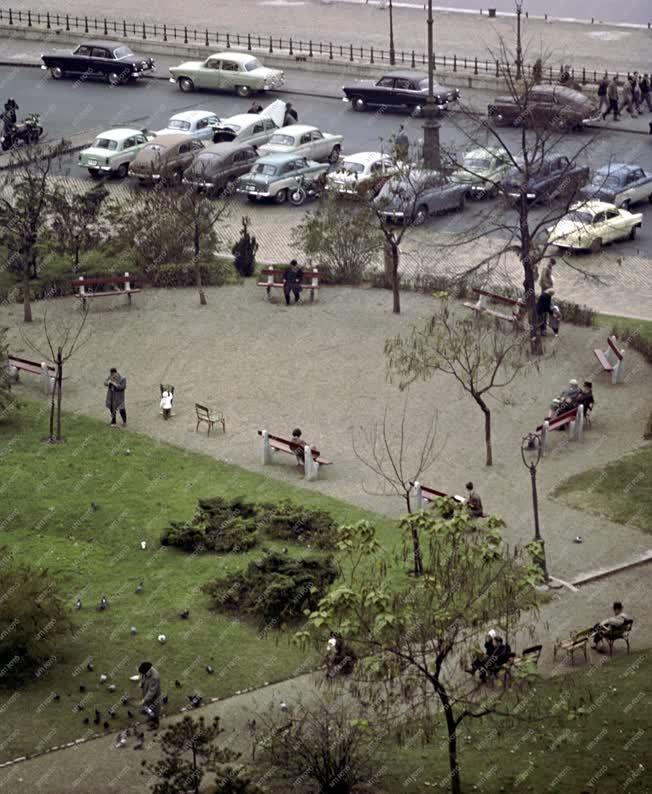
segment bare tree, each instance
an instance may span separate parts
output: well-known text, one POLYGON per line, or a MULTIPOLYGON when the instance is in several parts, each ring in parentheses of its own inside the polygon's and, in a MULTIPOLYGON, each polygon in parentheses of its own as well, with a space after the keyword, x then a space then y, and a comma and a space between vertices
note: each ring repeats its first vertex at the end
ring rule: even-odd
POLYGON ((81 317, 77 322, 73 322, 68 319, 56 321, 53 325, 48 323, 47 309, 45 310, 43 320, 43 329, 47 351, 46 353, 28 338, 22 335, 28 345, 40 356, 54 363, 55 367, 54 383, 51 393, 48 443, 60 443, 64 440, 62 433, 62 390, 64 366, 87 339, 83 334, 89 312, 83 307, 81 317))
POLYGON ((3 171, 0 177, 0 243, 7 248, 9 269, 13 271, 22 288, 24 321, 32 322, 30 279, 37 277, 37 251, 44 232, 53 194, 49 179, 54 166, 65 150, 65 141, 54 144, 13 148, 10 157, 10 167, 3 171))
POLYGON ((479 315, 472 319, 460 319, 453 316, 445 300, 442 309, 421 327, 414 327, 406 338, 399 336, 385 340, 385 351, 389 379, 397 378, 400 390, 417 380, 426 380, 438 371, 452 376, 473 399, 483 412, 486 455, 486 466, 493 464, 491 422, 491 411, 487 399, 489 395, 511 384, 527 363, 525 354, 526 339, 521 333, 507 334, 493 321, 479 315))

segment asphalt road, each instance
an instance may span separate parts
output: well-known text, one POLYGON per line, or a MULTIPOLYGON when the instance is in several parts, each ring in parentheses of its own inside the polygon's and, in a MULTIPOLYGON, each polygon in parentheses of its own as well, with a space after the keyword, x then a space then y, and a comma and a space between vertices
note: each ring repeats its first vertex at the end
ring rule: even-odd
MULTIPOLYGON (((224 117, 247 111, 250 101, 229 94, 209 93, 183 94, 173 85, 163 80, 146 79, 138 83, 115 88, 100 82, 77 83, 72 80, 54 81, 41 69, 18 67, 0 67, 0 93, 15 97, 20 105, 20 114, 33 110, 40 112, 43 125, 50 139, 65 137, 89 131, 89 145, 95 131, 116 126, 161 128, 172 114, 188 109, 203 108, 224 117)), ((273 97, 292 101, 302 122, 313 124, 325 131, 344 134, 343 153, 378 149, 404 124, 411 142, 422 137, 422 122, 403 113, 356 113, 345 103, 331 97, 289 95, 278 91, 273 97)), ((582 150, 579 159, 594 169, 610 161, 634 162, 652 171, 652 139, 646 136, 608 131, 597 134, 593 130, 566 136, 556 150, 571 156, 582 150)), ((643 226, 636 241, 618 244, 618 255, 652 256, 652 205, 642 204, 636 209, 644 213, 643 226)), ((443 145, 460 150, 469 147, 469 141, 461 127, 461 116, 452 112, 442 119, 440 136, 443 145)), ((460 231, 475 222, 478 211, 487 212, 487 202, 478 205, 470 204, 463 214, 448 217, 447 224, 451 230, 460 231)), ((61 164, 63 173, 91 181, 89 176, 76 165, 77 155, 72 155, 61 164)), ((503 138, 516 147, 520 133, 516 130, 502 130, 503 138)))

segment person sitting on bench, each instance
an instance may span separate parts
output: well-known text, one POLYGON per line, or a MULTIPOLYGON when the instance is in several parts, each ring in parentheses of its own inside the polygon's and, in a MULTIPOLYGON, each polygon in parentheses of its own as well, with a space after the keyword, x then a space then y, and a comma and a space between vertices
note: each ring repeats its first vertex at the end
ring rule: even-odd
POLYGON ((302 432, 300 428, 295 428, 292 432, 292 440, 291 445, 297 460, 297 466, 304 467, 305 461, 305 455, 304 448, 305 444, 301 437, 302 437, 302 432))
POLYGON ((496 647, 495 641, 497 636, 497 631, 492 629, 487 633, 484 644, 485 654, 484 656, 477 655, 473 660, 470 667, 466 669, 466 672, 473 676, 476 671, 480 671, 482 679, 483 670, 486 674, 485 670, 488 660, 493 658, 496 647))
POLYGON ((474 490, 473 482, 469 482, 465 485, 468 492, 467 502, 467 506, 473 518, 479 518, 483 516, 483 505, 480 497, 474 490))
POLYGON ((302 283, 304 274, 302 269, 299 266, 297 260, 292 260, 283 275, 283 287, 286 305, 290 306, 290 298, 293 293, 295 300, 295 304, 300 303, 300 295, 302 288, 302 283))
POLYGON ((584 381, 581 391, 577 398, 576 405, 583 405, 585 415, 593 410, 594 400, 592 389, 592 382, 588 381, 584 381))
POLYGON ((593 648, 596 649, 600 646, 604 639, 611 629, 616 628, 620 628, 630 618, 624 613, 622 603, 618 601, 613 603, 613 608, 614 616, 606 619, 597 624, 593 628, 593 648))

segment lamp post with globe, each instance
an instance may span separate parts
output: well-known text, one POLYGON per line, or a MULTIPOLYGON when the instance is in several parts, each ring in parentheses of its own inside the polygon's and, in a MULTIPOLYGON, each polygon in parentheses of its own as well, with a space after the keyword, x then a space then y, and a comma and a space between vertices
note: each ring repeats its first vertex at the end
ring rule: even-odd
POLYGON ((545 583, 550 583, 550 576, 547 569, 545 549, 545 543, 541 536, 540 530, 536 478, 537 467, 541 459, 542 451, 540 437, 534 433, 530 433, 523 437, 521 444, 521 454, 525 467, 529 470, 531 479, 532 495, 534 518, 535 542, 540 545, 541 553, 537 556, 537 560, 541 567, 545 583))

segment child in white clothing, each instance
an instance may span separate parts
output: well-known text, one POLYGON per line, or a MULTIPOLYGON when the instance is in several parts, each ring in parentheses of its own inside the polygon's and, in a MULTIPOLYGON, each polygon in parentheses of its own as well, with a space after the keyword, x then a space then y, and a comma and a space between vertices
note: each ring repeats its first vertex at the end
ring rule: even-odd
POLYGON ((164 389, 161 394, 160 406, 162 410, 163 416, 165 420, 169 419, 171 415, 173 405, 174 397, 172 393, 164 389))

